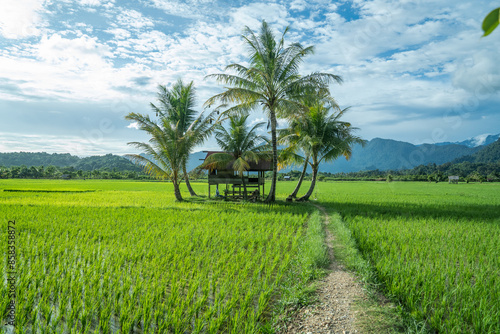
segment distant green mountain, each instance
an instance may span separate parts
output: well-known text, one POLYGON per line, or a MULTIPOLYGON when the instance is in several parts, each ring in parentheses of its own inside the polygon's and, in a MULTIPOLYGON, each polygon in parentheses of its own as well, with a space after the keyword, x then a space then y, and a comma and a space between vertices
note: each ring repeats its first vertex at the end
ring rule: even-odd
MULTIPOLYGON (((430 144, 414 145, 410 143, 388 139, 374 138, 363 147, 359 145, 354 146, 351 158, 347 161, 343 156, 332 162, 320 164, 320 171, 328 173, 353 172, 368 170, 400 170, 411 169, 417 166, 433 163, 438 165, 449 162, 461 157, 470 155, 482 150, 485 146, 472 147, 452 143, 444 145, 440 144, 430 144)), ((191 155, 188 165, 188 171, 200 164, 206 153, 196 152, 191 155)), ((284 172, 301 169, 301 166, 293 166, 280 171, 284 172)))
POLYGON ((440 164, 446 163, 463 156, 472 154, 480 150, 483 147, 468 147, 464 145, 452 144, 445 145, 431 144, 415 145, 405 142, 386 139, 376 138, 369 141, 364 147, 357 145, 353 148, 352 156, 350 160, 341 157, 330 163, 325 163, 320 166, 320 171, 332 173, 347 172, 353 172, 365 170, 395 170, 410 169, 419 165, 431 163, 440 164))
POLYGON ((124 171, 140 171, 141 169, 135 165, 129 160, 123 157, 111 154, 81 158, 72 155, 68 153, 64 154, 55 153, 51 154, 43 152, 16 152, 12 153, 0 153, 0 166, 11 167, 24 165, 28 167, 35 166, 48 166, 52 165, 58 167, 73 167, 77 170, 81 170, 88 171, 107 168, 111 170, 124 171))
POLYGON ((81 159, 74 165, 75 169, 88 170, 102 169, 107 168, 111 170, 115 169, 119 171, 141 171, 142 169, 136 165, 126 158, 112 154, 108 154, 103 156, 96 156, 86 157, 81 159))
POLYGON ((493 143, 483 147, 478 151, 470 155, 463 156, 452 161, 452 163, 470 162, 473 163, 493 163, 500 162, 500 139, 493 143))
POLYGON ((64 167, 71 166, 77 163, 81 159, 68 153, 62 154, 55 153, 51 154, 43 152, 31 153, 33 152, 14 152, 12 153, 0 153, 0 166, 8 167, 26 165, 27 167, 36 166, 47 166, 52 165, 58 167, 64 167))
MULTIPOLYGON (((500 140, 486 146, 469 147, 465 145, 453 144, 431 144, 415 145, 405 142, 376 138, 369 141, 365 147, 358 145, 354 147, 351 159, 347 161, 342 157, 330 163, 324 163, 320 165, 320 171, 329 173, 352 172, 367 170, 398 170, 411 169, 417 166, 431 163, 439 165, 450 162, 457 163, 463 162, 484 163, 500 161, 500 140)), ((86 171, 107 168, 111 170, 115 169, 119 171, 141 171, 141 169, 126 158, 111 154, 81 158, 67 154, 58 154, 18 152, 19 153, 0 153, 0 166, 8 167, 26 165, 27 167, 34 166, 46 166, 53 165, 59 167, 72 167, 86 171)), ((186 170, 190 171, 201 164, 207 153, 202 152, 191 153, 186 170)), ((285 172, 294 169, 298 170, 302 166, 294 166, 283 170, 285 172)))
POLYGON ((194 169, 203 163, 207 153, 200 151, 201 152, 196 152, 191 154, 187 164, 187 170, 190 171, 194 169))

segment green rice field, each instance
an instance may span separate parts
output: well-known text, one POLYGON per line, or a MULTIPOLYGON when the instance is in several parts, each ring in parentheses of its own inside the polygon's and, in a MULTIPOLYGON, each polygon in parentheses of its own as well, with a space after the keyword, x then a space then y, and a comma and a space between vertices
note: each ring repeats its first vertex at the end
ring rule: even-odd
POLYGON ((500 333, 500 183, 487 184, 407 183, 345 182, 318 189, 318 199, 333 212, 339 212, 350 230, 362 254, 372 265, 387 294, 402 302, 416 320, 425 321, 432 329, 442 333, 500 333))
MULTIPOLYGON (((17 291, 15 319, 16 333, 234 333, 248 333, 261 331, 272 314, 272 308, 290 271, 300 249, 305 226, 311 210, 301 205, 289 206, 212 202, 206 203, 186 202, 176 204, 169 184, 154 182, 72 181, 22 181, 1 180, 0 202, 5 231, 8 219, 16 222, 16 243, 17 291)), ((5 322, 10 299, 2 297, 0 308, 5 322)), ((7 296, 8 283, 4 281, 0 287, 2 296, 7 296)), ((8 233, 1 233, 1 245, 7 245, 8 233)), ((2 278, 7 271, 6 261, 2 261, 2 278)), ((199 185, 201 192, 206 185, 199 185)))
MULTIPOLYGON (((304 245, 314 221, 320 221, 314 208, 306 204, 266 204, 208 201, 203 197, 179 203, 175 202, 171 185, 166 183, 124 181, 0 180, 0 210, 4 222, 0 242, 5 249, 11 235, 7 231, 7 221, 16 220, 16 333, 244 333, 271 332, 270 323, 280 299, 286 298, 290 281, 303 280, 310 276, 304 258, 311 257, 304 245)), ((352 234, 360 251, 373 267, 385 293, 402 304, 414 318, 440 333, 500 333, 500 184, 466 184, 383 182, 320 182, 312 196, 313 202, 323 206, 332 214, 339 213, 352 234)), ((293 190, 295 182, 279 182, 277 199, 282 200, 293 190)), ((2 261, 1 295, 6 297, 9 287, 7 279, 8 261, 2 261)), ((7 320, 9 298, 1 298, 2 323, 7 320)), ((206 196, 207 184, 194 183, 195 191, 206 196)), ((2 326, 2 332, 9 332, 9 326, 2 326)))

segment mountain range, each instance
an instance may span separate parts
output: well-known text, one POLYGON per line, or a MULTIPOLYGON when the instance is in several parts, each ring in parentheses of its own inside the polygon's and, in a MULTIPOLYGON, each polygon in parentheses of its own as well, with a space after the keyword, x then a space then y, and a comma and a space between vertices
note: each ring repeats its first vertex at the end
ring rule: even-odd
POLYGON ((62 154, 56 153, 51 154, 44 152, 13 152, 11 153, 0 153, 0 166, 8 167, 25 165, 23 166, 29 167, 33 166, 37 167, 41 166, 72 167, 76 170, 93 171, 91 170, 105 169, 121 171, 141 171, 141 168, 135 165, 129 160, 123 157, 117 155, 109 154, 101 156, 93 156, 81 158, 67 153, 62 154))
MULTIPOLYGON (((343 156, 332 162, 324 163, 320 164, 320 171, 329 173, 352 172, 367 170, 395 170, 410 169, 420 165, 425 165, 430 163, 441 164, 454 161, 462 162, 458 159, 467 157, 480 151, 488 145, 499 140, 500 134, 494 135, 485 134, 459 142, 453 142, 415 145, 407 142, 379 138, 375 138, 367 142, 366 146, 357 145, 353 147, 352 155, 348 162, 343 156)), ((197 152, 192 154, 188 164, 188 171, 200 165, 207 153, 197 152)), ((301 170, 302 166, 292 166, 280 171, 286 172, 294 169, 301 170)))
POLYGON ((463 145, 469 147, 475 147, 488 145, 496 141, 500 138, 500 134, 493 135, 491 134, 483 134, 458 142, 446 142, 436 143, 436 145, 440 145, 440 146, 452 144, 463 145))
MULTIPOLYGON (((498 160, 500 141, 500 134, 495 135, 485 134, 459 142, 453 142, 414 145, 410 143, 388 139, 375 138, 367 142, 365 146, 357 145, 353 147, 351 159, 347 161, 342 157, 332 162, 320 164, 320 171, 329 173, 352 172, 367 170, 395 170, 410 169, 420 165, 426 165, 430 163, 441 164, 449 162, 457 163, 464 162, 494 162, 498 160)), ((114 155, 97 156, 82 158, 68 154, 58 154, 17 152, 15 153, 0 153, 0 165, 5 167, 26 165, 27 167, 34 166, 47 166, 52 165, 60 167, 74 167, 75 169, 90 170, 105 168, 120 170, 141 170, 126 158, 114 155)), ((203 152, 194 152, 190 157, 187 168, 190 171, 201 164, 207 153, 203 152)), ((293 166, 280 171, 286 172, 293 169, 301 170, 302 166, 293 166)))

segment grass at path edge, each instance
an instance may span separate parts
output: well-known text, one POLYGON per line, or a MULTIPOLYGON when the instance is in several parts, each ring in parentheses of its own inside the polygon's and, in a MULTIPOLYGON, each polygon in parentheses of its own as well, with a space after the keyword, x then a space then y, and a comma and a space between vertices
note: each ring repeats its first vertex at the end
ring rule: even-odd
POLYGON ((363 285, 370 299, 358 302, 355 308, 359 314, 358 319, 358 325, 361 326, 364 333, 396 333, 421 334, 434 333, 427 328, 425 323, 418 322, 413 318, 406 311, 403 306, 396 301, 388 299, 383 295, 383 287, 378 280, 376 273, 372 266, 362 255, 358 249, 356 242, 350 230, 344 223, 340 214, 336 211, 330 208, 326 207, 326 211, 329 215, 330 221, 328 228, 334 237, 332 245, 336 259, 350 270, 356 274, 363 285))
POLYGON ((283 284, 281 288, 281 297, 275 310, 273 320, 268 330, 263 332, 272 333, 281 333, 284 329, 288 318, 294 311, 303 306, 313 303, 315 299, 314 293, 317 288, 317 281, 326 274, 326 268, 329 262, 327 248, 325 242, 325 233, 322 213, 315 207, 307 222, 307 228, 300 246, 300 250, 297 257, 293 260, 288 277, 283 284))

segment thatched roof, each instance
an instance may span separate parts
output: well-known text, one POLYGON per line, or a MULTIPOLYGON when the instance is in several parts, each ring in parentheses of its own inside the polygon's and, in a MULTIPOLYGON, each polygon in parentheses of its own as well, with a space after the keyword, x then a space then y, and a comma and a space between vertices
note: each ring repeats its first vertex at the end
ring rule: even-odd
MULTIPOLYGON (((271 160, 262 160, 257 163, 253 162, 249 163, 250 167, 248 171, 271 171, 272 169, 272 165, 271 160)), ((215 153, 227 153, 223 151, 202 151, 207 154, 204 160, 205 160, 211 155, 215 153)), ((232 163, 231 163, 224 169, 222 170, 233 170, 232 167, 232 163)), ((219 169, 217 170, 221 170, 223 169, 219 169)), ((207 169, 209 168, 204 168, 207 169)))

